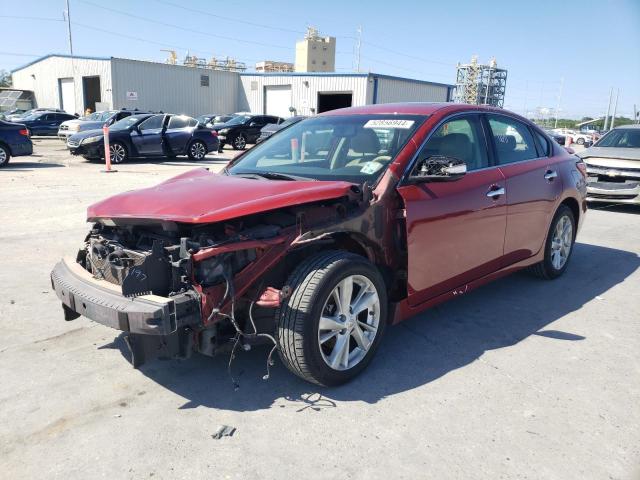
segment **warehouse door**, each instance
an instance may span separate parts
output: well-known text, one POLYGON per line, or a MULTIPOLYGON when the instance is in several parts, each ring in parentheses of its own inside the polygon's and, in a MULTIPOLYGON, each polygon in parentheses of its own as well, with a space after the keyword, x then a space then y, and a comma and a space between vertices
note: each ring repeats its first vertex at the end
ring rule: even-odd
POLYGON ((265 86, 265 106, 264 113, 267 115, 271 115, 286 118, 292 115, 289 109, 292 105, 292 100, 291 85, 280 85, 276 86, 265 86))
POLYGON ((321 113, 341 108, 346 108, 352 106, 352 93, 318 93, 318 104, 317 113, 321 113))
POLYGON ((96 111, 96 103, 101 102, 100 81, 100 76, 93 76, 91 77, 83 77, 84 106, 85 110, 89 108, 94 111, 96 111))
POLYGON ((60 103, 62 109, 68 113, 72 114, 76 113, 75 97, 74 82, 73 78, 60 78, 59 81, 60 103))

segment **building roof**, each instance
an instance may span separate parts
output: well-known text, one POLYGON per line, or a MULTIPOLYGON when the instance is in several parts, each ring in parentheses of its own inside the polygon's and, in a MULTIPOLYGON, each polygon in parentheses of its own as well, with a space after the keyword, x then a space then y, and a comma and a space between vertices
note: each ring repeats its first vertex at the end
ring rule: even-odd
POLYGON ((368 77, 403 81, 451 88, 455 88, 455 85, 403 77, 380 74, 371 72, 367 73, 359 72, 346 73, 328 72, 246 72, 239 75, 244 76, 277 77, 293 77, 297 76, 326 77, 368 77))
POLYGON ((99 57, 71 55, 65 54, 59 54, 53 53, 38 58, 26 64, 12 70, 11 73, 18 71, 45 60, 51 57, 71 58, 75 59, 94 60, 111 60, 111 57, 99 57))
MULTIPOLYGON (((322 116, 338 115, 385 114, 393 115, 397 114, 418 115, 431 115, 440 110, 445 109, 451 113, 461 111, 474 111, 497 112, 505 113, 504 109, 496 107, 483 105, 476 105, 446 102, 403 102, 399 103, 374 104, 333 110, 319 114, 322 116)), ((506 111, 515 116, 519 115, 506 111)))

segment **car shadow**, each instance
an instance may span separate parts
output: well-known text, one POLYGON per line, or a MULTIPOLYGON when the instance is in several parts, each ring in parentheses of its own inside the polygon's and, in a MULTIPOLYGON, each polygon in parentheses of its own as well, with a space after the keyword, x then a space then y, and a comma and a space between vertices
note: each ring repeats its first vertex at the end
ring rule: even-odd
MULTIPOLYGON (((581 243, 577 243, 569 266, 564 276, 553 281, 544 281, 521 272, 487 285, 388 329, 373 362, 360 376, 348 384, 335 388, 322 388, 306 382, 293 375, 277 359, 268 381, 263 381, 269 347, 262 347, 238 353, 230 371, 240 387, 236 390, 228 371, 228 355, 211 358, 196 354, 184 361, 153 361, 141 367, 140 372, 185 399, 181 409, 195 408, 200 406, 237 411, 250 411, 290 405, 299 410, 333 408, 345 401, 362 401, 373 403, 392 395, 422 386, 475 361, 487 351, 512 346, 532 335, 540 336, 543 342, 585 341, 579 331, 567 332, 545 327, 593 300, 601 300, 606 292, 629 277, 640 265, 640 257, 632 252, 581 243)), ((128 359, 129 353, 121 335, 112 342, 99 348, 116 348, 128 359)))
POLYGON ((628 204, 607 203, 601 202, 594 204, 592 201, 589 205, 589 210, 599 210, 610 211, 620 213, 640 214, 640 205, 628 204))
POLYGON ((40 162, 16 161, 15 159, 11 159, 11 161, 6 165, 0 171, 4 170, 21 171, 32 171, 33 169, 52 168, 65 167, 65 165, 57 163, 40 162))

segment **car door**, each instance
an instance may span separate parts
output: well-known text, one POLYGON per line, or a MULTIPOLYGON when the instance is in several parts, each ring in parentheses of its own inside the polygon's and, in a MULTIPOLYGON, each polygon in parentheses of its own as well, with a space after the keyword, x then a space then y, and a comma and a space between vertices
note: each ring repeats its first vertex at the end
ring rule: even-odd
POLYGON ((507 218, 507 229, 505 239, 505 264, 513 263, 530 257, 539 251, 544 242, 557 199, 561 195, 563 188, 556 163, 558 159, 548 156, 551 151, 547 139, 524 123, 510 116, 499 114, 486 114, 491 141, 499 167, 505 178, 506 184, 507 218), (537 142, 533 136, 540 136, 537 142))
POLYGON ((58 129, 59 123, 62 123, 57 121, 58 114, 54 113, 48 113, 38 118, 38 124, 37 129, 41 135, 47 135, 56 134, 58 129))
POLYGON ((186 116, 176 115, 172 115, 169 119, 164 139, 168 155, 180 155, 185 153, 189 141, 191 140, 194 128, 190 122, 191 118, 186 116))
POLYGON ((247 143, 255 143, 260 134, 260 130, 267 124, 267 117, 263 116, 255 116, 249 121, 248 126, 246 131, 247 143))
POLYGON ((499 269, 502 261, 506 220, 505 180, 498 166, 491 165, 483 125, 479 114, 466 114, 451 117, 438 127, 420 150, 414 167, 414 173, 425 160, 433 156, 455 157, 466 162, 468 171, 463 177, 455 181, 420 183, 403 182, 398 190, 404 202, 406 216, 408 263, 408 301, 410 305, 417 305, 439 295, 455 289, 464 290, 467 283, 499 269))
POLYGON ((159 114, 148 118, 139 124, 137 128, 132 129, 130 134, 132 142, 140 156, 159 156, 163 154, 162 131, 165 119, 165 115, 159 114))

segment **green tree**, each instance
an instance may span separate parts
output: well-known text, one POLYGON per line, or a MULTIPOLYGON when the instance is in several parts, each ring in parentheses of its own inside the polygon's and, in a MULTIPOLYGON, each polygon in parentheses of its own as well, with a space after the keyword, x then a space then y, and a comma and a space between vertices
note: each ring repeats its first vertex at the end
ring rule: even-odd
POLYGON ((11 75, 8 71, 4 70, 0 70, 0 87, 11 87, 12 85, 12 80, 11 75))

